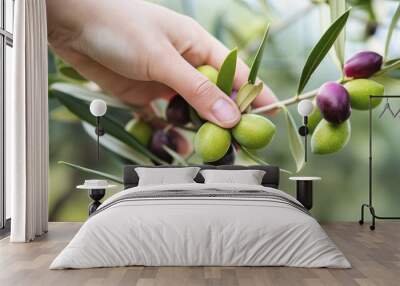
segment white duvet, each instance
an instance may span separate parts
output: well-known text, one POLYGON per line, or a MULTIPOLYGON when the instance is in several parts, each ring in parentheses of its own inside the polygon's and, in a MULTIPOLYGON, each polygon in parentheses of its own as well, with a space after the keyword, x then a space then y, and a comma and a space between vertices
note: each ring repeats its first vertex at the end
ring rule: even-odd
POLYGON ((349 268, 350 264, 313 217, 295 207, 278 201, 259 198, 214 197, 191 197, 155 198, 117 201, 122 197, 134 192, 180 190, 202 191, 213 190, 223 191, 256 190, 278 195, 297 203, 295 199, 279 190, 260 186, 221 184, 192 184, 137 187, 126 190, 111 197, 102 204, 99 212, 87 220, 73 239, 51 264, 50 269, 108 267, 135 265, 158 266, 279 266, 349 268))

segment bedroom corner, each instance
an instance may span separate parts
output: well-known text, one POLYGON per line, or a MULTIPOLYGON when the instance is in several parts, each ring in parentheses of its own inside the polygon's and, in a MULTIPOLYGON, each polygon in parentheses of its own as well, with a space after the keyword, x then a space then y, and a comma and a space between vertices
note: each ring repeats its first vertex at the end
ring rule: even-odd
POLYGON ((0 0, 0 285, 223 285, 397 285, 399 271, 400 199, 397 170, 400 166, 399 133, 396 126, 400 111, 400 3, 391 0, 263 1, 241 0, 114 0, 0 0))

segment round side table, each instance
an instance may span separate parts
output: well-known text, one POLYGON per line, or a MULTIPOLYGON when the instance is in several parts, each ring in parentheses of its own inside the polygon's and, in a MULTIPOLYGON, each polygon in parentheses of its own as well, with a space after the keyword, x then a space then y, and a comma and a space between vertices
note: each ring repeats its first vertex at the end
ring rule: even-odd
POLYGON ((313 181, 317 181, 322 179, 319 177, 290 177, 289 179, 293 181, 296 181, 296 197, 299 202, 303 204, 303 205, 307 210, 311 210, 313 206, 313 181))
POLYGON ((93 201, 89 204, 88 209, 89 216, 97 210, 97 209, 101 204, 100 200, 103 198, 106 192, 106 189, 115 187, 115 185, 109 185, 107 181, 103 180, 85 180, 85 184, 77 186, 77 189, 86 190, 88 191, 88 195, 93 201))

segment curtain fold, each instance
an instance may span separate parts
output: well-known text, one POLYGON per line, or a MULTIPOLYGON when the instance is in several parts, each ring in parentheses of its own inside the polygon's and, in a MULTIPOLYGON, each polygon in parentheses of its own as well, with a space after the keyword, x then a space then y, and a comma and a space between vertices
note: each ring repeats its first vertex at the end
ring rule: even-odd
POLYGON ((14 44, 13 53, 14 58, 13 81, 13 91, 10 97, 6 99, 6 187, 11 189, 11 231, 10 242, 28 242, 47 231, 48 219, 48 113, 47 62, 47 38, 46 5, 45 0, 21 0, 15 2, 14 44))

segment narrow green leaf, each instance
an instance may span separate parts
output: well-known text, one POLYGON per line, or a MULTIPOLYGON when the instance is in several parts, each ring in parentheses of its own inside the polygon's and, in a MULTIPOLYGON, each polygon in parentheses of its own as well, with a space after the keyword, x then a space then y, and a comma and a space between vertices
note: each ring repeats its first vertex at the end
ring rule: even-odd
POLYGON ((217 86, 226 94, 229 96, 231 95, 233 84, 236 69, 237 55, 237 49, 235 48, 227 55, 222 65, 218 74, 217 82, 217 86))
POLYGON ((383 67, 389 66, 395 63, 400 62, 400 58, 393 58, 395 59, 387 60, 385 61, 383 65, 385 66, 383 67))
POLYGON ((243 112, 248 108, 253 101, 260 93, 262 91, 263 85, 262 83, 255 85, 248 82, 243 85, 239 90, 236 98, 236 102, 238 106, 240 111, 243 112))
POLYGON ((180 165, 184 166, 188 166, 189 165, 183 157, 179 154, 167 146, 165 145, 163 145, 163 149, 180 165))
POLYGON ((257 77, 258 71, 261 64, 262 59, 267 37, 268 37, 269 28, 269 24, 267 24, 263 37, 263 38, 259 47, 256 55, 252 64, 248 79, 248 80, 251 84, 255 84, 257 77))
POLYGON ((87 174, 94 175, 116 182, 120 184, 123 184, 123 179, 114 175, 99 171, 91 169, 74 164, 63 161, 60 161, 57 163, 65 165, 80 171, 87 174))
POLYGON ((65 65, 60 67, 59 66, 59 71, 62 75, 74 80, 82 82, 84 82, 89 81, 80 74, 72 67, 67 65, 65 65))
POLYGON ((385 62, 384 66, 381 69, 381 70, 375 73, 374 76, 378 76, 389 73, 390 72, 394 70, 398 70, 400 67, 400 59, 394 59, 396 60, 392 60, 385 62))
POLYGON ((54 73, 50 74, 49 72, 48 77, 48 86, 51 86, 52 84, 66 82, 70 82, 64 77, 60 76, 60 74, 58 73, 54 73))
MULTIPOLYGON (((136 150, 130 146, 122 142, 116 138, 107 133, 101 137, 99 141, 100 145, 123 158, 127 159, 137 164, 144 165, 154 165, 154 163, 146 156, 136 150)), ((93 140, 97 141, 97 136, 95 133, 95 127, 90 124, 86 122, 82 122, 82 126, 87 133, 93 140)))
MULTIPOLYGON (((342 72, 343 68, 345 55, 345 30, 343 30, 339 35, 334 43, 334 49, 336 57, 340 69, 342 72)), ((339 16, 343 14, 346 10, 346 0, 329 0, 330 15, 331 21, 332 22, 333 22, 340 17, 339 16)))
POLYGON ((350 8, 336 20, 327 30, 322 36, 316 45, 315 45, 307 59, 302 71, 297 91, 297 94, 301 94, 313 73, 327 54, 342 30, 346 23, 350 12, 350 8))
POLYGON ((64 106, 58 106, 50 112, 50 118, 53 120, 61 122, 73 123, 77 123, 81 121, 80 120, 76 115, 71 112, 64 106))
POLYGON ((384 58, 385 59, 387 58, 389 50, 391 40, 393 32, 395 28, 400 17, 400 2, 391 20, 391 22, 389 26, 387 35, 385 43, 384 58))
MULTIPOLYGON (((107 133, 113 136, 136 150, 151 159, 158 163, 163 164, 167 163, 156 156, 152 153, 145 147, 133 136, 124 129, 124 127, 108 115, 106 113, 101 119, 101 124, 105 131, 107 133)), ((90 114, 89 109, 89 103, 75 98, 69 94, 65 93, 55 90, 53 90, 52 93, 57 99, 73 113, 83 120, 89 123, 94 126, 96 125, 96 118, 90 114)))
MULTIPOLYGON (((245 154, 252 160, 260 165, 267 165, 265 166, 271 165, 265 161, 261 159, 256 155, 251 152, 251 151, 246 148, 242 146, 241 145, 241 149, 243 152, 245 154)), ((283 172, 290 174, 292 174, 292 172, 285 169, 280 168, 280 171, 283 172)))
POLYGON ((69 95, 84 101, 90 102, 95 99, 101 99, 105 101, 107 105, 112 107, 129 110, 135 110, 132 107, 127 105, 115 97, 109 96, 102 93, 89 90, 88 89, 78 85, 69 83, 58 83, 51 84, 50 89, 55 90, 65 93, 69 94, 69 95))
POLYGON ((242 85, 237 93, 237 95, 235 101, 238 107, 239 106, 240 106, 251 90, 252 90, 253 84, 252 84, 248 82, 242 85))
POLYGON ((393 78, 385 75, 381 75, 379 76, 375 76, 371 78, 373 80, 383 85, 385 90, 385 95, 396 95, 400 94, 400 79, 396 78, 393 78))
POLYGON ((305 152, 301 137, 298 133, 298 130, 296 125, 289 111, 286 107, 282 107, 285 113, 285 116, 287 127, 289 143, 290 150, 296 164, 296 172, 298 172, 304 167, 305 161, 305 152))

